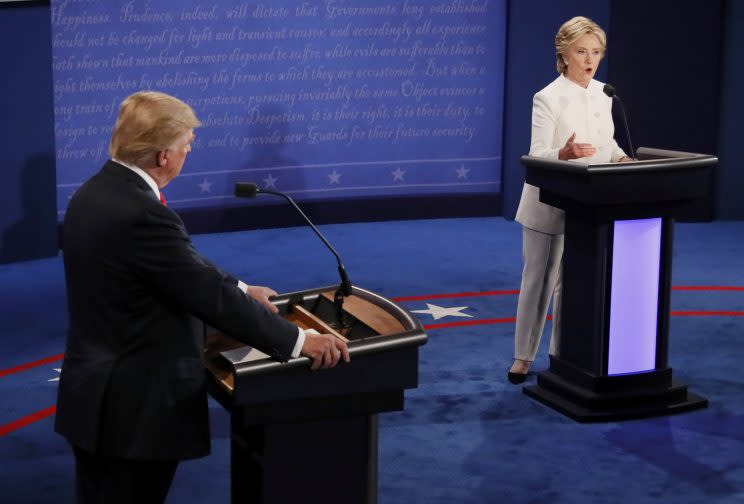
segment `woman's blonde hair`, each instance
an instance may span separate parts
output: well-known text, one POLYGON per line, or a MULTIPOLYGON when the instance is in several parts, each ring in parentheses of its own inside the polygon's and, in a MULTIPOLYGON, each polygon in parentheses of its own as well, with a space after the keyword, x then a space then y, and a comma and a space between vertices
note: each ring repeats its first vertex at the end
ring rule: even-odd
POLYGON ((565 22, 560 28, 555 38, 556 58, 556 65, 558 73, 565 74, 567 69, 567 65, 564 59, 563 54, 577 39, 586 34, 591 34, 595 35, 601 44, 603 53, 606 51, 606 35, 604 31, 600 26, 590 19, 582 16, 577 16, 565 22))
POLYGON ((109 151, 111 157, 129 164, 140 165, 159 152, 168 149, 183 134, 201 124, 190 106, 177 98, 160 92, 142 91, 133 94, 124 99, 120 105, 119 112, 112 134, 109 151))

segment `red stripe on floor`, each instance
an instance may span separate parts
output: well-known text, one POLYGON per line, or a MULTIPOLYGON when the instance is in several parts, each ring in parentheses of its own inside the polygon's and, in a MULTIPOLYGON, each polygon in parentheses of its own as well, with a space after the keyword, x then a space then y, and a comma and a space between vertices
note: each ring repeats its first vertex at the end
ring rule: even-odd
POLYGON ((506 295, 515 295, 519 293, 519 290, 502 290, 500 291, 472 292, 424 295, 397 297, 391 298, 394 302, 411 301, 416 301, 434 299, 456 298, 475 297, 506 295))
POLYGON ((12 422, 4 425, 0 425, 0 437, 4 436, 14 431, 29 425, 33 423, 51 416, 56 413, 56 405, 54 405, 12 422))
POLYGON ((40 366, 62 360, 65 354, 58 354, 53 356, 20 365, 2 370, 0 370, 0 377, 2 377, 24 371, 40 366))
MULTIPOLYGON (((473 292, 454 293, 406 296, 395 297, 391 298, 394 302, 417 301, 432 299, 461 298, 470 297, 478 297, 502 295, 515 295, 519 294, 519 290, 501 290, 497 291, 473 292)), ((744 291, 744 286, 673 286, 672 289, 679 291, 744 291)))
POLYGON ((477 325, 515 322, 516 318, 514 317, 505 317, 507 318, 486 319, 462 321, 443 323, 425 324, 423 329, 436 329, 452 327, 472 326, 477 325))
MULTIPOLYGON (((516 317, 504 317, 506 318, 485 319, 462 321, 443 323, 428 324, 424 325, 424 329, 435 329, 453 327, 467 326, 491 324, 504 323, 513 323, 516 321, 516 317)), ((547 315, 546 320, 552 320, 552 315, 547 315)))
MULTIPOLYGON (((505 317, 507 318, 486 319, 462 321, 443 323, 426 324, 422 327, 427 330, 454 327, 481 325, 515 322, 516 317, 505 317)), ((744 316, 744 311, 698 311, 671 311, 670 316, 744 316)), ((545 320, 552 320, 552 315, 548 315, 545 320)))
POLYGON ((708 311, 692 310, 690 311, 672 311, 669 313, 673 316, 744 316, 744 311, 708 311))
POLYGON ((744 287, 738 286, 673 286, 671 290, 690 291, 744 291, 744 287))

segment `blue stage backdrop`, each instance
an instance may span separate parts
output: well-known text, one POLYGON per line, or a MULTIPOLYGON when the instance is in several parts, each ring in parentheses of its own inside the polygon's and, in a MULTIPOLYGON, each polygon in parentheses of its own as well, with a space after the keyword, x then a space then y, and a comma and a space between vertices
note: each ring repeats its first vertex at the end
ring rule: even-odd
POLYGON ((120 101, 132 92, 147 89, 172 93, 192 105, 203 123, 184 171, 165 191, 170 204, 180 209, 231 205, 234 181, 254 181, 264 188, 285 191, 301 199, 321 200, 388 195, 499 193, 501 189, 501 147, 506 18, 506 0, 415 0, 218 2, 173 0, 114 2, 90 0, 63 0, 52 2, 52 30, 58 190, 58 213, 61 218, 71 195, 107 158, 108 141, 120 101))

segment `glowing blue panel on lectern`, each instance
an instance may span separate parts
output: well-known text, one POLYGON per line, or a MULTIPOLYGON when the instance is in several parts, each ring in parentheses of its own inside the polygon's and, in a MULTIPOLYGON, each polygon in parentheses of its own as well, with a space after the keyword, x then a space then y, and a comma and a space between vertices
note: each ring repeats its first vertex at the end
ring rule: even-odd
POLYGON ((617 221, 614 224, 610 312, 608 370, 609 375, 649 371, 655 369, 658 316, 659 284, 662 218, 657 218, 617 221))

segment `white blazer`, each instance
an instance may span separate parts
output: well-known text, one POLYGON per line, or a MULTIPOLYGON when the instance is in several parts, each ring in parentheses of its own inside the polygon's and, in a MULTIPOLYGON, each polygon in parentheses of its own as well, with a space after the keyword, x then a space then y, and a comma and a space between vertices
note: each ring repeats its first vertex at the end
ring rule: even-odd
MULTIPOLYGON (((557 160, 559 151, 574 132, 576 133, 575 143, 591 143, 597 150, 595 156, 572 160, 586 164, 595 164, 618 160, 626 155, 614 139, 614 125, 611 113, 612 99, 604 94, 603 89, 604 84, 592 79, 586 89, 561 75, 557 79, 534 95, 533 101, 531 143, 529 155, 557 160)), ((539 189, 525 182, 515 220, 525 227, 548 234, 560 234, 564 232, 565 220, 563 210, 539 202, 539 189)))

